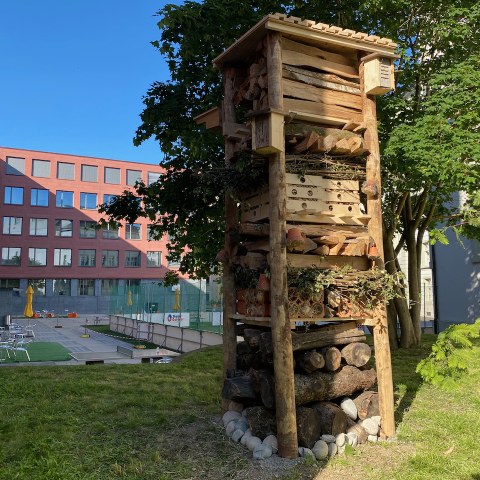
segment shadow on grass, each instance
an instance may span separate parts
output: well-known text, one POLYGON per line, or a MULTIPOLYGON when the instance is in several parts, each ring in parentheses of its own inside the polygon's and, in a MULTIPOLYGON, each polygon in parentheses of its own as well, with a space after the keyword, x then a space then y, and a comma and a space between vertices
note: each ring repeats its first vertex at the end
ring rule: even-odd
POLYGON ((417 364, 424 358, 430 354, 432 345, 436 340, 436 335, 423 335, 420 346, 407 349, 399 349, 392 352, 392 365, 393 371, 394 393, 396 406, 395 413, 395 420, 397 425, 402 422, 405 413, 410 407, 422 382, 421 376, 415 372, 417 364))

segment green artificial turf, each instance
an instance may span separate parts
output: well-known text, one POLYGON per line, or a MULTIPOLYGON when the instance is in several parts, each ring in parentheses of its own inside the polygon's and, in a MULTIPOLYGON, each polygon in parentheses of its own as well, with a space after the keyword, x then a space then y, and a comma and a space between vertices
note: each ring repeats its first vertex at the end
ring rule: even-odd
MULTIPOLYGON (((31 362, 62 361, 71 360, 72 357, 69 354, 69 350, 60 344, 55 342, 29 342, 25 347, 27 348, 31 362)), ((21 351, 16 352, 16 357, 11 350, 9 359, 5 350, 0 350, 0 363, 29 362, 25 352, 21 351)))

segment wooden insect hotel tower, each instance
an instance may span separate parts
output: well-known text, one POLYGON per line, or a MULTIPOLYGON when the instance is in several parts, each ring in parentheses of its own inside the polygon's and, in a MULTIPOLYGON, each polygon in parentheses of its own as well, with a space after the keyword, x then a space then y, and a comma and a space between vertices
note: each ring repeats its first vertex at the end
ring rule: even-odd
POLYGON ((393 387, 385 302, 362 302, 361 294, 383 268, 380 167, 375 95, 387 93, 394 88, 393 60, 396 44, 387 39, 278 14, 267 16, 215 59, 214 65, 224 73, 224 99, 221 107, 210 110, 196 118, 197 123, 221 130, 224 136, 226 168, 235 168, 239 158, 248 158, 250 167, 264 173, 265 182, 254 192, 240 184, 240 190, 226 196, 226 223, 225 248, 218 256, 224 263, 224 316, 223 363, 225 382, 222 393, 224 410, 230 400, 255 405, 255 396, 261 398, 266 408, 275 415, 279 455, 290 458, 298 456, 298 444, 306 446, 313 440, 301 429, 316 423, 305 408, 326 399, 329 406, 319 406, 321 430, 315 433, 338 433, 338 421, 347 430, 351 420, 346 423, 335 413, 341 399, 377 385, 377 408, 384 437, 394 436, 393 387), (374 334, 375 368, 368 369, 368 345, 364 342, 367 329, 374 334), (242 280, 255 274, 267 273, 267 286, 243 284, 242 280), (240 393, 249 378, 252 392, 240 393), (246 345, 241 347, 236 339, 244 335, 246 345), (308 284, 309 272, 315 272, 313 284, 308 284), (351 357, 364 359, 356 363, 351 357))

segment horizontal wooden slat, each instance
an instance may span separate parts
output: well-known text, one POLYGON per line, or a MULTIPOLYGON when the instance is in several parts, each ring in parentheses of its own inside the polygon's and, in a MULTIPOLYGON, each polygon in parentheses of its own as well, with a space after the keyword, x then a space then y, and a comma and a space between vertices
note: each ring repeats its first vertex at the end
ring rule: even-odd
POLYGON ((358 84, 345 80, 335 75, 310 71, 297 67, 286 65, 284 65, 283 71, 283 78, 298 81, 307 84, 336 91, 340 91, 360 96, 361 92, 358 84))
POLYGON ((194 120, 198 125, 205 124, 206 129, 221 129, 221 113, 219 107, 216 107, 202 113, 194 118, 194 120))
POLYGON ((317 117, 319 122, 324 121, 333 124, 344 124, 353 121, 361 124, 363 120, 363 115, 358 111, 344 107, 294 99, 284 98, 284 110, 287 112, 295 112, 300 119, 301 117, 301 113, 303 113, 317 117))
POLYGON ((370 267, 370 261, 365 257, 332 256, 324 257, 313 255, 287 254, 287 265, 294 268, 304 268, 315 267, 327 269, 335 267, 343 267, 348 265, 357 270, 368 270, 370 267))
POLYGON ((283 95, 289 97, 323 103, 326 104, 343 106, 358 110, 360 113, 362 108, 362 101, 360 96, 354 95, 347 93, 321 88, 296 81, 287 79, 283 79, 283 95))
POLYGON ((370 219, 370 215, 355 215, 351 216, 347 215, 337 215, 326 212, 319 212, 321 213, 309 214, 294 214, 290 213, 286 215, 286 220, 294 222, 334 225, 338 225, 363 226, 367 225, 370 219))
POLYGON ((293 51, 307 55, 320 58, 321 59, 355 68, 354 58, 350 57, 336 53, 330 52, 320 48, 302 43, 283 37, 282 40, 282 49, 293 51))
POLYGON ((289 50, 282 50, 282 61, 284 64, 296 66, 306 66, 345 77, 355 79, 359 78, 358 70, 356 68, 349 66, 340 64, 308 55, 289 50))

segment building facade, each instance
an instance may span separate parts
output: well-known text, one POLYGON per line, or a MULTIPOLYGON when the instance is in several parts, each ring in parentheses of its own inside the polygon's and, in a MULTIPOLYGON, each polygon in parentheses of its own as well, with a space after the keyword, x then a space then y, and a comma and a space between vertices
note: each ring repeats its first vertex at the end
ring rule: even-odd
POLYGON ((107 313, 110 297, 129 286, 158 282, 169 269, 174 269, 179 265, 167 263, 166 239, 155 241, 150 239, 148 219, 140 218, 134 224, 123 224, 119 229, 108 227, 99 229, 95 226, 102 216, 98 211, 98 205, 107 202, 127 189, 132 189, 139 178, 149 185, 157 180, 162 170, 156 165, 0 147, 0 202, 2 214, 2 231, 0 237, 0 313, 16 314, 19 307, 23 310, 25 289, 30 282, 35 288, 34 308, 57 311, 76 311, 80 313, 107 313), (2 298, 9 299, 6 306, 2 298))

